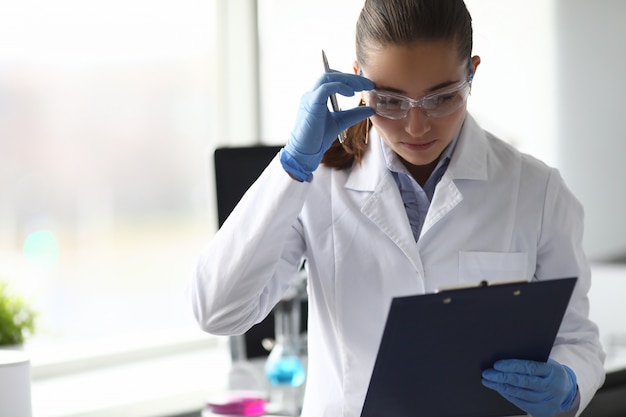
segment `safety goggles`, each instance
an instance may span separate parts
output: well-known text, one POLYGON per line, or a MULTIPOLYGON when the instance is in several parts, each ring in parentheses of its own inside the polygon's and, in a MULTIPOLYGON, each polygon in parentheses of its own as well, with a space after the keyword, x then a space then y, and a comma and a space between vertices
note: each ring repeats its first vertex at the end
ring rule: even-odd
POLYGON ((413 107, 419 107, 428 117, 443 117, 451 114, 464 105, 470 93, 473 74, 472 72, 467 78, 459 84, 451 88, 426 95, 418 99, 413 99, 405 96, 374 90, 376 89, 365 92, 366 101, 367 105, 373 108, 378 115, 390 119, 396 120, 405 118, 413 107))

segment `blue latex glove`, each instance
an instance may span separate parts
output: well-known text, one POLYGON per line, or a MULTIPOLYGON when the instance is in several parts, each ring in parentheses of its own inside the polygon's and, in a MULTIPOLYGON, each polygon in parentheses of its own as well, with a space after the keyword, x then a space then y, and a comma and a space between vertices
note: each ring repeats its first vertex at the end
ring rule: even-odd
POLYGON ((333 112, 328 109, 328 99, 333 94, 340 94, 346 96, 352 96, 359 91, 374 89, 374 83, 367 78, 357 75, 338 72, 329 72, 319 78, 313 89, 302 97, 294 128, 286 145, 280 152, 280 159, 285 170, 300 181, 310 181, 312 177, 312 172, 318 167, 323 155, 337 137, 341 131, 374 114, 374 110, 369 107, 361 106, 345 111, 333 112))
POLYGON ((576 377, 571 369, 551 359, 547 363, 524 360, 514 360, 497 360, 493 368, 483 371, 483 385, 496 391, 509 401, 533 417, 553 417, 557 412, 569 409, 577 393, 577 386, 576 377))

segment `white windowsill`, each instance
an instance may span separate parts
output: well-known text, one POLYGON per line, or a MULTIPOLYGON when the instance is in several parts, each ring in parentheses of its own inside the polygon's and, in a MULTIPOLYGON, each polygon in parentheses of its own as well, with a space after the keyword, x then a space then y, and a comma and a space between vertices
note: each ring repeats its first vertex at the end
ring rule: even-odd
POLYGON ((71 361, 58 362, 32 361, 32 391, 33 417, 164 417, 184 413, 197 412, 199 417, 207 397, 212 393, 226 389, 230 362, 227 339, 202 335, 195 340, 188 340, 142 349, 132 349, 116 354, 84 355, 71 361))

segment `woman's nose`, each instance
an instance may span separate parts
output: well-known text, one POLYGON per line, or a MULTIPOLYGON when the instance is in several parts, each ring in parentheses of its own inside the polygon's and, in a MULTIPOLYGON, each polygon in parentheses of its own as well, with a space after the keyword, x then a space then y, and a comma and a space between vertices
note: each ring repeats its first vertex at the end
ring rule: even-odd
POLYGON ((412 107, 409 111, 406 117, 406 125, 405 130, 413 137, 418 137, 422 136, 430 130, 430 122, 429 118, 421 108, 417 107, 412 107))

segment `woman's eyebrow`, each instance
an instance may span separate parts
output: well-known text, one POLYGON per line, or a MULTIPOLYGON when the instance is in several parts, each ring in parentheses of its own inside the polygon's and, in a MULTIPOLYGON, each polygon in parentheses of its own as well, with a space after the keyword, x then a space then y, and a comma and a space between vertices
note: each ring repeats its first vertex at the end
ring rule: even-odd
POLYGON ((430 88, 426 90, 429 93, 434 92, 438 90, 443 89, 446 87, 456 84, 460 82, 460 80, 455 80, 457 81, 446 81, 430 88))
MULTIPOLYGON (((431 93, 457 83, 460 81, 458 80, 454 81, 446 81, 438 84, 425 90, 426 94, 431 93)), ((393 87, 389 86, 381 85, 376 84, 375 89, 403 95, 405 95, 408 93, 406 91, 393 87)))

